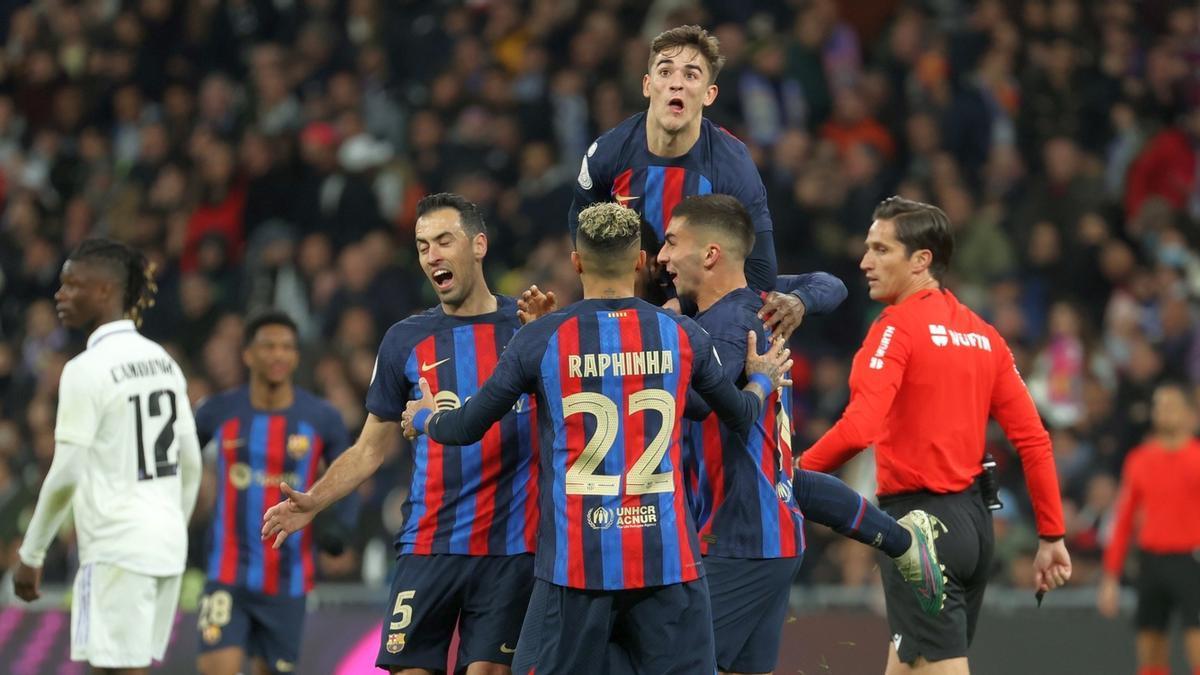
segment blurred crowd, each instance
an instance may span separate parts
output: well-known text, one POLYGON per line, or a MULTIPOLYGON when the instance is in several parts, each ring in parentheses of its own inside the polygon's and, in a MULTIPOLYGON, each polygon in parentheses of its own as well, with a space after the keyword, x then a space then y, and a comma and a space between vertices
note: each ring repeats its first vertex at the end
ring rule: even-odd
MULTIPOLYGON (((1200 340, 1194 304, 1200 292, 1200 162, 1200 7, 1166 0, 758 0, 467 0, 41 0, 0 3, 0 563, 11 563, 52 452, 56 389, 62 366, 84 340, 58 326, 51 298, 65 254, 88 235, 119 237, 145 250, 158 267, 159 293, 143 332, 166 345, 188 372, 193 402, 241 382, 241 317, 266 305, 284 308, 299 320, 304 348, 300 382, 335 403, 351 429, 360 427, 377 344, 388 325, 435 301, 415 261, 412 237, 414 203, 432 191, 457 191, 484 207, 491 233, 487 270, 495 289, 512 294, 534 281, 568 301, 578 295, 564 223, 579 162, 592 139, 645 106, 640 87, 651 37, 664 28, 694 22, 714 29, 728 58, 709 116, 748 144, 768 190, 782 272, 830 271, 851 287, 850 300, 831 316, 808 319, 797 335, 797 448, 818 437, 847 401, 848 363, 875 312, 856 268, 874 204, 893 193, 942 205, 958 231, 950 287, 1006 336, 1053 436, 1078 582, 1094 580, 1124 456, 1147 431, 1149 390, 1167 374, 1200 383, 1200 340)), ((363 516, 351 554, 320 561, 326 578, 383 579, 411 467, 399 447, 378 475, 362 487, 363 516)), ((1001 433, 990 441, 1000 464, 1005 509, 997 513, 997 580, 1027 584, 1035 535, 1018 465, 1001 433)), ((869 583, 874 562, 868 549, 812 531, 807 580, 857 585, 869 583)), ((66 580, 74 562, 69 531, 48 558, 47 578, 66 580)), ((199 562, 212 495, 210 477, 193 531, 193 560, 199 562)), ((871 473, 859 465, 845 476, 867 492, 871 473)))

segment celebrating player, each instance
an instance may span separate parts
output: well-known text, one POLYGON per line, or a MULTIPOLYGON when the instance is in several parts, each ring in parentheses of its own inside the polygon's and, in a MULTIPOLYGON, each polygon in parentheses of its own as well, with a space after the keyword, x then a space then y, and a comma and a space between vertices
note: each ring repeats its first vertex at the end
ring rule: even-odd
POLYGON ((714 667, 710 611, 694 523, 686 502, 681 467, 680 424, 689 385, 695 389, 733 429, 745 432, 758 416, 762 402, 780 383, 791 362, 781 344, 759 357, 752 336, 745 359, 749 382, 741 393, 723 376, 709 337, 690 320, 632 297, 637 274, 647 259, 640 247, 640 220, 633 211, 608 203, 591 206, 582 213, 572 261, 583 283, 584 300, 530 324, 515 336, 482 389, 458 410, 438 410, 428 384, 421 382, 423 397, 409 403, 405 416, 406 434, 426 433, 434 441, 462 444, 477 439, 524 395, 536 391, 539 403, 541 502, 534 589, 513 668, 518 672, 577 673, 604 672, 610 647, 623 651, 636 671, 663 673, 713 672, 714 667))
MULTIPOLYGON (((249 371, 249 384, 211 398, 199 406, 195 416, 201 443, 216 440, 217 502, 209 536, 208 577, 199 612, 200 654, 196 668, 206 675, 232 675, 241 672, 246 655, 252 656, 255 673, 292 672, 299 656, 307 593, 313 588, 313 535, 310 527, 280 550, 261 542, 261 513, 280 499, 280 482, 303 490, 312 484, 320 467, 331 463, 348 445, 348 434, 338 412, 328 403, 292 383, 299 362, 298 331, 293 319, 281 312, 266 312, 251 318, 246 324, 243 360, 249 371)), ((349 513, 342 513, 344 522, 352 519, 349 513)))
POLYGON ((1068 582, 1072 564, 1062 539, 1064 530, 1061 502, 1049 438, 1001 335, 940 285, 954 246, 950 224, 941 208, 892 196, 877 206, 860 266, 865 273, 871 298, 887 305, 873 325, 853 363, 850 379, 851 399, 841 419, 799 459, 803 470, 832 471, 869 444, 874 444, 881 508, 896 516, 918 508, 930 513, 941 533, 936 545, 946 573, 946 600, 941 615, 928 616, 906 586, 901 572, 891 565, 881 565, 893 646, 889 651, 887 671, 890 675, 911 672, 968 673, 966 653, 972 640, 991 564, 993 532, 988 502, 995 496, 981 492, 985 431, 989 415, 995 417, 1020 454, 1041 538, 1034 564, 1038 589, 1045 592, 1068 582))
POLYGON ((1138 675, 1166 675, 1170 672, 1168 624, 1174 609, 1181 613, 1186 654, 1194 673, 1200 673, 1200 562, 1195 555, 1200 548, 1200 442, 1195 437, 1196 423, 1194 399, 1185 384, 1170 383, 1159 386, 1154 393, 1152 413, 1153 436, 1130 453, 1125 463, 1114 531, 1104 557, 1104 575, 1098 594, 1100 612, 1112 618, 1118 611, 1119 582, 1135 520, 1140 523, 1136 539, 1141 553, 1137 585, 1139 602, 1136 611, 1138 675))
MULTIPOLYGON (((685 422, 685 445, 690 461, 689 492, 696 495, 697 523, 712 605, 717 664, 721 672, 762 673, 774 671, 778 657, 781 632, 788 604, 790 584, 799 567, 804 548, 803 521, 804 515, 889 554, 924 601, 926 610, 936 614, 942 602, 942 578, 932 546, 933 534, 929 518, 922 510, 907 514, 898 523, 840 481, 824 474, 798 471, 793 485, 793 459, 791 451, 790 387, 783 387, 768 398, 756 425, 746 434, 737 434, 711 413, 703 422, 685 422)), ((700 309, 695 321, 710 334, 727 378, 736 382, 741 379, 748 332, 762 333, 762 323, 755 318, 764 301, 746 285, 743 259, 752 246, 754 234, 748 212, 735 198, 719 194, 683 199, 673 213, 658 260, 671 277, 681 298, 693 300, 700 309)), ((698 410, 702 416, 708 408, 694 393, 689 393, 689 417, 698 410)))
MULTIPOLYGON (((524 396, 515 401, 470 443, 460 447, 421 437, 413 444, 414 474, 403 509, 404 523, 396 539, 398 558, 377 664, 396 673, 427 673, 444 670, 456 622, 460 637, 457 666, 471 675, 508 674, 532 587, 538 484, 533 454, 538 443, 534 423, 534 398, 524 396)), ((428 381, 439 409, 453 409, 477 394, 520 324, 515 300, 490 293, 482 270, 489 243, 481 213, 474 204, 455 194, 434 194, 419 202, 415 236, 421 265, 441 304, 392 326, 382 341, 367 401, 368 419, 358 440, 306 494, 282 485, 288 500, 271 508, 264 517, 262 537, 275 537, 275 547, 310 521, 315 514, 351 491, 378 468, 395 439, 395 429, 409 399, 419 397, 418 381, 428 381)))
POLYGON ((46 550, 69 512, 74 512, 80 563, 73 590, 71 660, 88 662, 98 672, 146 673, 152 661, 163 659, 174 619, 187 552, 187 524, 193 510, 200 482, 200 450, 182 371, 162 347, 137 332, 141 312, 151 304, 155 288, 150 267, 143 254, 119 242, 92 238, 81 243, 63 265, 60 288, 55 295, 59 317, 67 327, 89 332, 86 350, 66 363, 61 376, 53 458, 19 554, 20 562, 14 576, 15 593, 27 602, 40 596, 40 576, 46 550))
POLYGON ((715 81, 725 61, 717 39, 700 26, 681 26, 663 32, 651 41, 648 70, 642 81, 643 96, 649 99, 648 111, 633 115, 600 137, 587 150, 578 175, 567 223, 574 238, 580 212, 592 203, 613 201, 637 211, 649 225, 660 245, 673 210, 685 196, 715 193, 731 195, 747 207, 754 224, 755 244, 746 257, 746 276, 751 289, 773 292, 779 285, 785 293, 772 293, 760 315, 774 334, 786 337, 798 326, 810 302, 785 279, 778 284, 772 221, 768 210, 766 190, 744 143, 702 116, 704 108, 714 102, 719 91, 715 81))

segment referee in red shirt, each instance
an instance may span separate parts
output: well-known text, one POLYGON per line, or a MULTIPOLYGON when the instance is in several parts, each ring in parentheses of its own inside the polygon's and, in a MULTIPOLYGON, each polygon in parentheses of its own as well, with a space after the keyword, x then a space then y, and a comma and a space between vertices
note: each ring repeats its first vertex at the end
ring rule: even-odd
POLYGON ((1136 612, 1138 675, 1169 675, 1168 623, 1174 609, 1181 612, 1186 652, 1194 674, 1200 675, 1200 443, 1195 436, 1196 422, 1194 401, 1185 385, 1172 383, 1158 386, 1153 397, 1152 418, 1153 432, 1146 442, 1132 450, 1125 462, 1114 531, 1104 557, 1104 576, 1100 586, 1098 602, 1100 613, 1111 618, 1117 615, 1120 578, 1135 520, 1139 521, 1137 542, 1140 553, 1137 585, 1138 603, 1136 612))
POLYGON ((934 618, 923 613, 913 593, 891 566, 881 564, 893 648, 889 651, 887 675, 913 672, 968 674, 966 654, 975 629, 993 553, 992 520, 981 481, 986 427, 990 415, 999 422, 1021 458, 1041 540, 1034 564, 1039 592, 1065 585, 1071 574, 1071 561, 1062 539, 1065 527, 1050 440, 1002 336, 939 284, 954 249, 948 217, 937 207, 893 196, 876 206, 860 267, 865 273, 871 298, 886 305, 854 359, 850 377, 851 399, 841 419, 798 460, 802 469, 830 472, 870 444, 875 446, 880 507, 894 516, 921 508, 936 518, 937 551, 946 571, 944 612, 934 618))

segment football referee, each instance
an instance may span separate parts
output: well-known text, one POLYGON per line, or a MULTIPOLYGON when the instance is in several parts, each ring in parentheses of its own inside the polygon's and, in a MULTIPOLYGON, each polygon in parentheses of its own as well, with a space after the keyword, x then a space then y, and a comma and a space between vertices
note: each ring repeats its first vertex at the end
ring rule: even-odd
POLYGON ((988 503, 997 503, 983 466, 986 427, 990 416, 999 422, 1021 458, 1041 540, 1034 564, 1039 592, 1065 585, 1071 574, 1071 561, 1062 539, 1064 528, 1061 503, 1050 441, 1006 344, 996 330, 941 287, 940 278, 947 268, 954 247, 948 217, 937 207, 893 196, 876 206, 860 266, 866 277, 871 298, 886 305, 855 356, 850 377, 851 399, 841 419, 798 460, 802 469, 830 472, 868 445, 875 446, 880 507, 895 516, 920 508, 936 518, 937 548, 946 573, 944 610, 937 618, 926 615, 894 566, 881 564, 892 643, 885 673, 969 673, 966 654, 978 619, 993 550, 992 521, 988 503))
POLYGON ((1169 675, 1169 620, 1176 609, 1181 615, 1185 651, 1194 675, 1200 675, 1200 516, 1200 443, 1195 436, 1197 419, 1194 399, 1186 384, 1171 382, 1159 385, 1152 396, 1152 432, 1145 442, 1130 452, 1125 461, 1112 538, 1104 556, 1104 576, 1098 592, 1099 611, 1110 618, 1118 614, 1119 581, 1134 529, 1139 553, 1136 612, 1138 675, 1169 675))

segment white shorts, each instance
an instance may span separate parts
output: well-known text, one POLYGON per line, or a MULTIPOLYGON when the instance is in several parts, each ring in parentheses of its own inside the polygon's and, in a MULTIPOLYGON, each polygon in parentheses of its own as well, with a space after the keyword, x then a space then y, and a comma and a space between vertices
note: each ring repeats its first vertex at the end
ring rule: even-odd
POLYGON ((97 668, 143 668, 164 657, 173 625, 180 592, 181 575, 162 577, 147 576, 104 563, 89 563, 80 568, 75 578, 73 599, 71 633, 72 637, 71 660, 87 662, 97 668))

